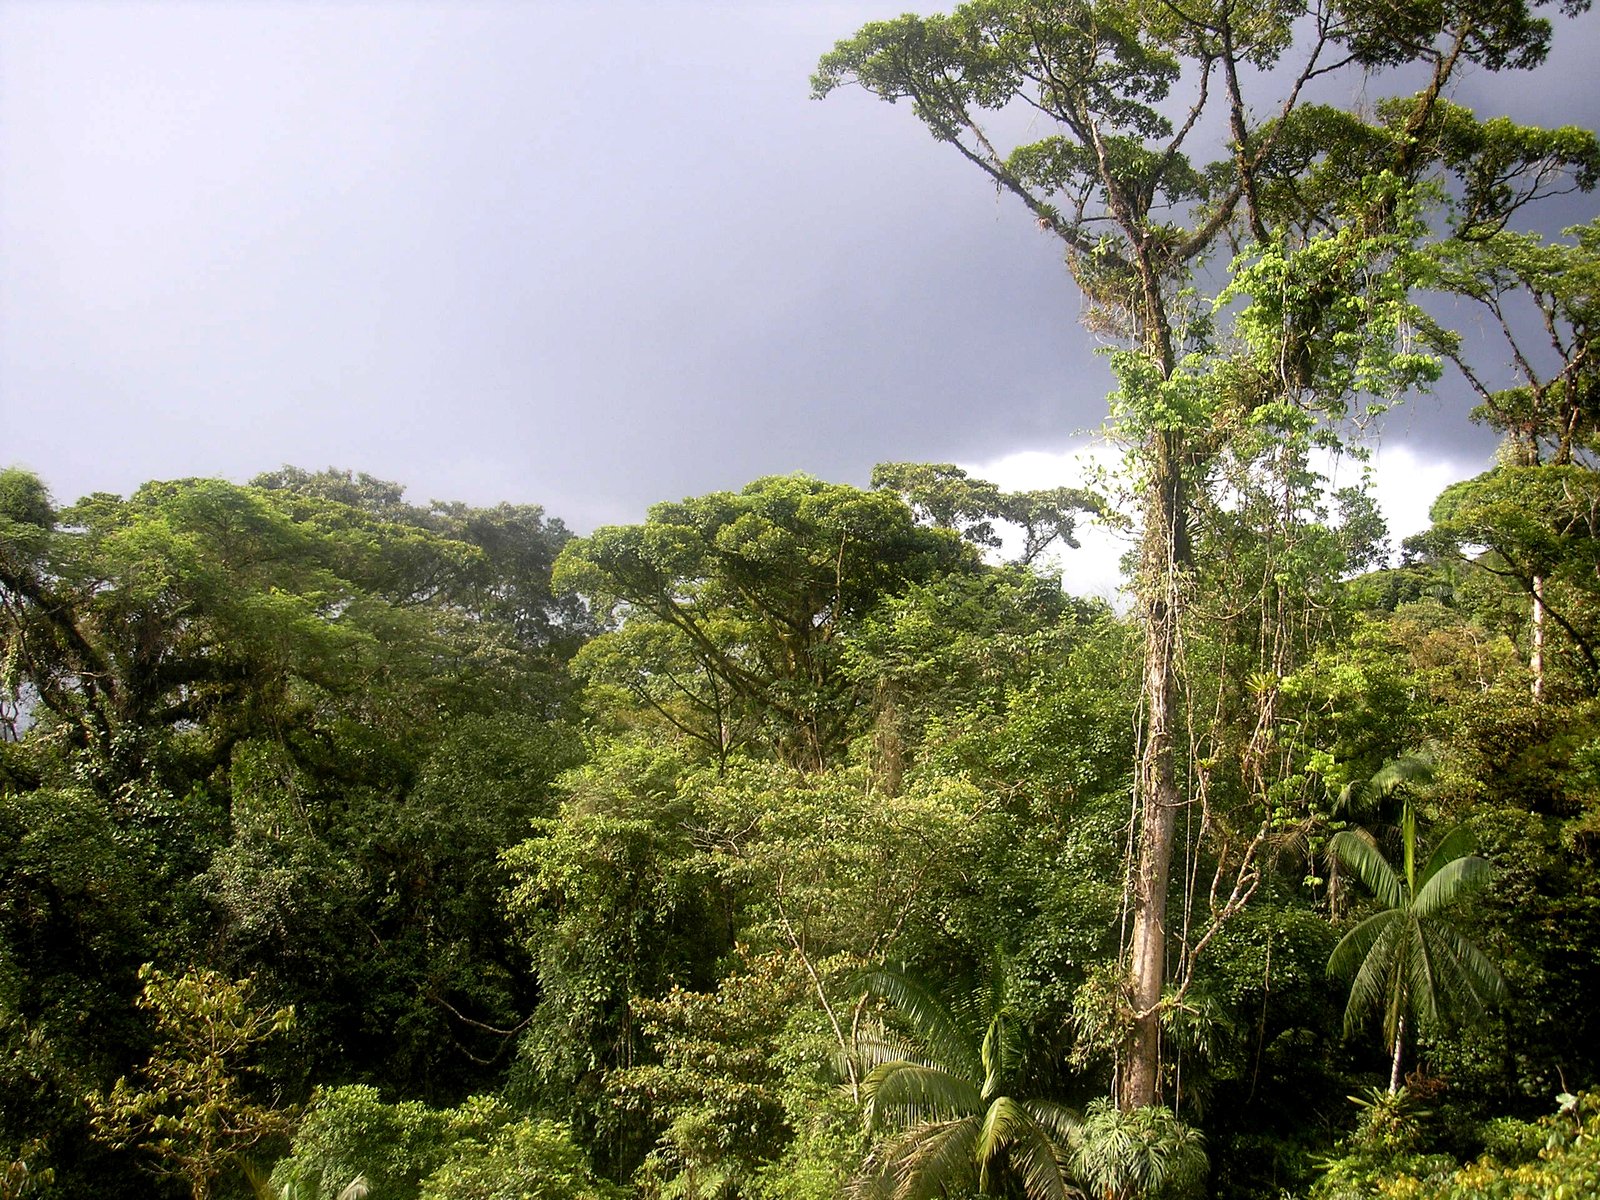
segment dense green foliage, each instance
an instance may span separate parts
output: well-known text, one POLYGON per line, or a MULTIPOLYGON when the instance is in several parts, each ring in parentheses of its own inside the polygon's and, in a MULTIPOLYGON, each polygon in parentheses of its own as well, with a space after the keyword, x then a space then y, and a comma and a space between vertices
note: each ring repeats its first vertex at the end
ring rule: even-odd
MULTIPOLYGON (((1340 581, 1364 543, 1309 523, 1296 537, 1328 562, 1294 668, 1274 679, 1233 674, 1241 627, 1221 619, 1191 634, 1196 805, 1173 898, 1189 929, 1163 1018, 1165 1107, 1124 1111, 1104 1098, 1129 1015, 1117 965, 1123 923, 1138 630, 1032 570, 986 565, 894 495, 794 479, 755 483, 738 538, 675 560, 671 618, 598 588, 597 550, 574 541, 555 579, 594 586, 601 626, 549 581, 515 585, 547 606, 536 635, 451 590, 447 568, 485 572, 484 548, 443 535, 422 512, 281 489, 186 481, 57 511, 32 478, 8 472, 7 704, 0 897, 6 1195, 147 1194, 155 1178, 196 1195, 546 1196, 791 1197, 936 1194, 951 1186, 1047 1195, 1212 1195, 1545 1194, 1588 1168, 1587 1102, 1531 1133, 1555 1092, 1600 1068, 1586 989, 1600 984, 1600 728, 1583 665, 1552 631, 1543 695, 1530 688, 1527 596, 1472 558, 1429 556, 1340 581), (618 634, 669 625, 708 682, 741 669, 740 738, 707 738, 690 700, 642 694, 661 682, 618 634), (907 556, 835 555, 835 578, 804 592, 794 498, 873 519, 847 526, 907 556), (1224 917, 1242 843, 1202 841, 1199 821, 1246 835, 1254 785, 1273 805, 1248 892, 1224 917), (751 557, 784 556, 783 589, 758 592, 751 557), (1382 1088, 1401 1019, 1409 1076, 1392 1096, 1382 1088)), ((682 541, 684 512, 728 514, 745 502, 719 496, 661 510, 673 531, 601 532, 597 545, 682 541)), ((1247 555, 1255 535, 1241 510, 1227 536, 1247 555)))
POLYGON ((177 479, 63 506, 26 470, 0 470, 0 1197, 138 1196, 779 1200, 841 1197, 1553 1197, 1593 1184, 1600 1067, 1600 472, 1596 226, 1549 238, 1524 227, 1543 197, 1600 180, 1600 146, 1589 133, 1480 120, 1447 99, 1454 70, 1537 67, 1554 29, 1523 3, 1274 5, 977 0, 948 15, 871 24, 822 60, 819 94, 851 81, 914 111, 1062 240, 1092 323, 1117 341, 1112 422, 1130 457, 1104 489, 1008 493, 949 464, 883 464, 867 489, 794 475, 653 507, 644 521, 576 536, 534 506, 412 505, 396 483, 286 467, 247 484, 177 479), (1470 396, 1506 447, 1494 469, 1450 488, 1392 565, 1382 518, 1361 487, 1332 491, 1316 466, 1363 415, 1427 380, 1470 396), (1306 101, 1285 57, 1305 33, 1336 70, 1420 65, 1421 90, 1349 112, 1306 101), (1092 517, 1138 527, 1132 613, 1071 597, 1076 522, 1092 517), (1210 165, 1191 160, 1175 97, 1221 97, 1231 140, 1210 165), (1056 132, 1003 152, 977 116, 1022 102, 1056 132), (1501 379, 1444 313, 1486 311, 1517 366, 1501 379), (1293 87, 1287 102, 1252 112, 1242 77, 1293 87))
POLYGON ((361 1195, 391 1196, 395 1200, 612 1200, 620 1190, 597 1177, 567 1129, 552 1121, 518 1118, 504 1103, 489 1097, 473 1097, 451 1110, 432 1109, 415 1101, 385 1104, 374 1087, 352 1086, 316 1092, 287 1155, 273 1168, 272 1181, 284 1195, 309 1200, 336 1200, 361 1195))

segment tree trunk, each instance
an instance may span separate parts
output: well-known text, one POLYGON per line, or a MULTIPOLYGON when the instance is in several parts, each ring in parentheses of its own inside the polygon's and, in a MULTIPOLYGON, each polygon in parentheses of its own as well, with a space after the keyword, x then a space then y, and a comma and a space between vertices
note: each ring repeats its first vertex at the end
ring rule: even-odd
POLYGON ((1141 828, 1137 862, 1132 882, 1134 919, 1127 987, 1134 1012, 1119 1102, 1125 1111, 1157 1102, 1161 1058, 1160 1004, 1165 976, 1167 941, 1167 900, 1179 797, 1174 762, 1177 709, 1176 680, 1179 624, 1182 613, 1182 575, 1189 563, 1179 455, 1172 436, 1157 435, 1141 559, 1140 594, 1147 639, 1143 678, 1145 732, 1137 779, 1141 828))
POLYGON ((1402 1015, 1397 1022, 1393 1050, 1389 1090, 1391 1094, 1398 1092, 1401 1080, 1401 1071, 1404 1033, 1405 1029, 1405 1019, 1402 1015))
POLYGON ((1532 694, 1535 700, 1542 699, 1544 676, 1545 611, 1544 600, 1544 576, 1535 574, 1532 579, 1532 618, 1530 668, 1532 675, 1532 694))

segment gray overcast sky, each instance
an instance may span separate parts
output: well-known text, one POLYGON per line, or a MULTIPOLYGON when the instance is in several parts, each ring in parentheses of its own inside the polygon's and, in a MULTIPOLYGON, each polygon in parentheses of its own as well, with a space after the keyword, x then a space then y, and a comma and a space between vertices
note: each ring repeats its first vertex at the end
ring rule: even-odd
MULTIPOLYGON (((812 103, 807 81, 819 55, 864 23, 908 8, 908 0, 592 3, 389 0, 0 0, 0 461, 36 469, 62 500, 181 474, 245 478, 281 464, 352 467, 407 483, 412 498, 539 502, 577 528, 639 518, 648 504, 794 470, 862 482, 876 460, 990 461, 1021 450, 1059 450, 1103 418, 1107 375, 1077 323, 1077 301, 1052 242, 901 108, 853 92, 812 103)), ((1458 99, 1530 120, 1600 125, 1593 15, 1560 30, 1553 62, 1536 78, 1469 80, 1458 99)), ((1393 422, 1394 435, 1469 464, 1489 443, 1464 425, 1465 400, 1423 400, 1393 422)), ((1585 197, 1554 223, 1587 219, 1595 204, 1585 197)))

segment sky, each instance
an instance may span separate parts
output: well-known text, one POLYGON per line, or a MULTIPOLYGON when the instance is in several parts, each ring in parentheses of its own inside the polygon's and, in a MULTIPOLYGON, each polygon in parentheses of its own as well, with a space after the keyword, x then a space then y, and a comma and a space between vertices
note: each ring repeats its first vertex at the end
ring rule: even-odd
MULTIPOLYGON (((866 21, 896 14, 907 0, 561 3, 525 0, 0 0, 0 462, 37 470, 61 502, 98 490, 126 493, 148 479, 201 475, 243 480, 283 464, 356 469, 408 484, 410 498, 541 504, 578 530, 642 519, 647 505, 795 470, 862 485, 879 460, 957 461, 1012 488, 1067 481, 1074 452, 1103 421, 1109 380, 1053 241, 910 115, 853 89, 813 102, 807 82, 819 56, 866 21)), ((1380 493, 1419 527, 1435 485, 1481 470, 1493 439, 1464 420, 1471 401, 1450 381, 1390 418, 1379 458, 1380 493)), ((1469 75, 1456 99, 1525 120, 1600 126, 1596 15, 1565 24, 1546 70, 1514 80, 1469 75)), ((1594 215, 1592 196, 1553 212, 1553 228, 1594 215)))

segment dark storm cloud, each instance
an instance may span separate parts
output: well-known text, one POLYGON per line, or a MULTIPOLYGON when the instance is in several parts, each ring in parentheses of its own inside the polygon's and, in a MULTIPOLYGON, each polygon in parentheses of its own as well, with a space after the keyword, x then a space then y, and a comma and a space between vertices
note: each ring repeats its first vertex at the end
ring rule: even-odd
MULTIPOLYGON (((794 469, 862 481, 873 462, 889 458, 987 460, 1024 447, 1058 448, 1102 419, 1107 382, 1053 243, 902 109, 847 92, 820 104, 807 100, 807 78, 823 50, 898 4, 599 4, 420 2, 0 0, 0 458, 37 468, 64 498, 175 474, 247 476, 283 462, 360 468, 410 483, 413 495, 541 502, 578 525, 637 518, 648 503, 794 469)), ((1470 80, 1463 97, 1528 118, 1596 123, 1591 19, 1534 85, 1470 80)), ((1465 405, 1447 396, 1412 407, 1400 429, 1453 450, 1484 447, 1460 419, 1465 405)))

